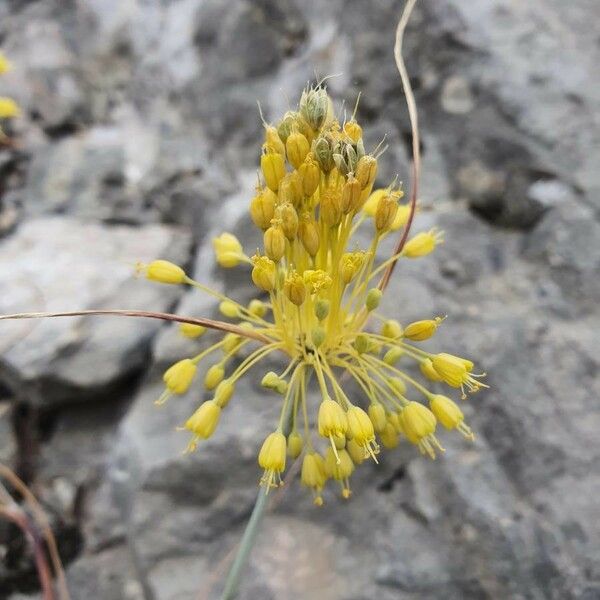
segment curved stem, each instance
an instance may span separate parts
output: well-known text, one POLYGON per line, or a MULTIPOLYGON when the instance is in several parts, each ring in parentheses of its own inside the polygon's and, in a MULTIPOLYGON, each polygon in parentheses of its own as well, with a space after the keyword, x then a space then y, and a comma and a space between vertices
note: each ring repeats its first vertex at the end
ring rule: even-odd
MULTIPOLYGON (((420 147, 418 121, 417 109, 410 81, 402 55, 402 44, 405 30, 409 19, 417 0, 408 0, 406 4, 396 31, 396 39, 394 49, 394 56, 401 79, 402 85, 406 100, 411 125, 413 161, 412 170, 412 184, 409 217, 401 237, 393 253, 395 255, 401 252, 407 239, 415 213, 418 191, 420 168, 420 147)), ((378 286, 383 291, 387 286, 398 259, 389 264, 378 286)))
POLYGON ((98 315, 152 318, 175 322, 199 325, 212 329, 230 332, 248 338, 254 339, 267 344, 273 342, 270 338, 250 329, 245 329, 239 326, 225 322, 201 317, 183 317, 175 314, 149 311, 133 310, 103 309, 93 310, 89 310, 54 312, 41 312, 19 313, 4 315, 0 315, 0 320, 12 320, 25 319, 98 315))
POLYGON ((251 516, 245 530, 233 563, 225 582, 224 590, 221 596, 221 600, 232 600, 235 598, 240 580, 249 555, 254 545, 259 528, 261 522, 267 505, 267 489, 260 487, 258 494, 251 516))

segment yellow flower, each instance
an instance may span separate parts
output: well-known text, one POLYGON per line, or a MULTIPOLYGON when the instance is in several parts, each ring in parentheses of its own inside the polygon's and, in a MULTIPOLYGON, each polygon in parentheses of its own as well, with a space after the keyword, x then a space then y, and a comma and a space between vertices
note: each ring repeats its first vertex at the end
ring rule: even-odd
POLYGON ((304 441, 301 435, 296 431, 294 431, 289 434, 287 441, 287 449, 288 453, 291 458, 296 459, 302 452, 304 445, 304 441))
POLYGON ((392 231, 396 231, 403 227, 407 224, 410 214, 410 210, 411 210, 409 205, 399 205, 397 209, 395 217, 392 223, 390 228, 392 231))
POLYGON ((259 466, 265 470, 264 474, 261 480, 261 484, 267 488, 267 492, 272 487, 277 487, 282 484, 281 473, 285 470, 286 460, 286 437, 279 431, 275 431, 267 436, 263 444, 259 453, 258 460, 259 466))
POLYGON ((353 440, 361 447, 364 448, 365 456, 370 455, 377 463, 376 455, 379 451, 379 448, 375 441, 375 436, 374 427, 368 415, 364 410, 357 406, 351 406, 348 410, 346 414, 348 425, 348 432, 353 440))
POLYGON ((371 403, 368 409, 368 414, 373 426, 374 430, 379 433, 381 433, 385 427, 387 422, 385 408, 380 404, 371 403))
POLYGON ((460 388, 463 393, 463 399, 465 396, 464 388, 466 387, 471 392, 476 392, 482 387, 489 387, 476 379, 485 375, 485 374, 472 375, 471 371, 474 365, 471 361, 446 353, 438 353, 431 358, 433 368, 442 379, 446 383, 452 387, 460 388))
POLYGON ((207 371, 205 375, 204 383, 206 390, 212 390, 216 388, 223 379, 225 372, 223 366, 219 363, 211 366, 207 371))
POLYGON ((302 184, 304 195, 309 198, 314 194, 319 185, 320 177, 320 170, 318 164, 310 153, 305 159, 302 165, 298 169, 298 170, 302 184))
POLYGON ((399 437, 398 432, 394 425, 389 420, 383 429, 380 433, 380 438, 383 445, 386 449, 393 449, 397 447, 399 443, 399 437))
POLYGON ((11 70, 12 69, 12 65, 11 64, 4 54, 0 52, 0 75, 5 73, 11 70))
POLYGON ((388 193, 388 188, 381 188, 373 191, 369 196, 362 208, 362 209, 367 216, 374 217, 376 213, 377 207, 381 198, 385 197, 388 193))
POLYGON ((163 376, 163 380, 167 389, 167 393, 160 397, 157 403, 162 404, 168 397, 169 393, 174 394, 183 394, 188 390, 195 376, 197 369, 196 364, 189 359, 184 359, 177 362, 167 369, 163 376))
POLYGON ((254 265, 251 276, 254 283, 258 288, 268 292, 270 292, 275 288, 277 268, 274 262, 266 256, 255 255, 252 259, 253 265, 254 265))
POLYGON ((470 440, 474 440, 474 435, 472 431, 464 422, 464 416, 460 408, 449 398, 443 395, 436 394, 430 400, 430 407, 439 422, 448 430, 456 429, 466 438, 470 440))
POLYGON ((443 242, 443 233, 434 228, 427 232, 421 232, 409 240, 405 245, 402 252, 402 255, 408 258, 416 258, 425 256, 431 253, 437 245, 443 242))
POLYGON ((196 442, 198 438, 207 439, 212 436, 218 424, 221 413, 221 407, 217 404, 215 400, 209 400, 200 405, 200 406, 185 423, 184 428, 192 432, 195 436, 190 443, 189 451, 195 449, 196 442))
POLYGON ((321 494, 327 480, 327 472, 325 462, 319 453, 311 452, 306 454, 303 460, 301 472, 301 483, 305 486, 313 490, 315 505, 320 506, 324 503, 321 494))
POLYGON ((235 384, 229 380, 224 380, 217 385, 214 396, 214 401, 222 408, 226 407, 234 393, 235 389, 235 384))
POLYGON ((11 118, 16 117, 20 115, 21 111, 18 105, 15 101, 10 98, 4 97, 0 97, 0 119, 11 118))
POLYGON ((303 277, 310 294, 315 294, 329 289, 332 283, 332 279, 329 274, 322 270, 312 270, 308 269, 304 271, 303 277))
POLYGON ((404 408, 400 414, 400 422, 403 430, 409 441, 418 446, 420 450, 423 454, 427 453, 432 459, 435 459, 435 450, 444 451, 434 434, 436 429, 436 420, 435 416, 428 408, 421 404, 413 401, 404 408))
POLYGON ((308 141, 305 136, 298 132, 292 132, 288 137, 285 144, 286 146, 287 156, 288 160, 295 169, 298 169, 304 161, 310 150, 310 146, 308 141))
POLYGON ((350 439, 345 446, 355 466, 357 466, 363 463, 368 456, 369 455, 365 456, 365 450, 363 446, 358 445, 354 439, 350 439))
POLYGON ((184 336, 191 339, 197 338, 203 335, 206 331, 206 327, 199 325, 188 323, 182 323, 179 327, 180 333, 184 336))
POLYGON ((306 288, 304 282, 303 277, 294 271, 289 274, 284 283, 284 292, 286 296, 294 305, 298 306, 302 305, 306 297, 306 288))
POLYGON ((349 498, 351 494, 349 483, 349 478, 353 473, 355 466, 347 450, 343 449, 335 451, 331 447, 327 449, 325 461, 328 473, 332 478, 342 483, 342 494, 345 499, 349 498))
POLYGON ((241 259, 245 257, 241 244, 237 238, 237 237, 230 233, 222 233, 221 235, 213 239, 213 246, 218 264, 225 268, 232 268, 238 265, 241 259))
POLYGON ((171 262, 164 260, 156 260, 147 265, 139 262, 136 266, 136 270, 138 273, 143 272, 148 280, 150 280, 166 284, 180 284, 185 282, 187 278, 183 269, 171 262))
POLYGON ((432 381, 442 381, 442 378, 437 372, 434 368, 431 359, 425 357, 419 366, 422 373, 426 378, 432 381))
POLYGON ((436 317, 435 319, 423 320, 410 323, 404 330, 404 337, 414 341, 422 341, 428 339, 434 335, 439 325, 444 319, 440 317, 436 317))
POLYGON ((250 213, 252 220, 256 226, 265 231, 270 225, 275 213, 275 207, 277 200, 276 194, 268 188, 264 188, 259 190, 252 200, 250 206, 250 213))
POLYGON ((276 263, 282 258, 285 252, 286 244, 286 239, 282 227, 279 225, 273 225, 266 230, 264 234, 264 246, 267 256, 276 263))

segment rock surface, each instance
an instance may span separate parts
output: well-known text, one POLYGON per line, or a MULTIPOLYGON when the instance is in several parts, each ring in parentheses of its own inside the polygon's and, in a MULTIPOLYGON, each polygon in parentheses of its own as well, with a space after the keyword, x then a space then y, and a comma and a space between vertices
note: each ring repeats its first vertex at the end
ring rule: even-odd
MULTIPOLYGON (((425 261, 400 264, 382 308, 404 322, 437 314, 449 316, 430 347, 450 346, 479 360, 487 372, 491 389, 470 399, 464 412, 479 436, 473 446, 446 435, 444 459, 429 463, 405 445, 357 473, 352 501, 344 504, 330 492, 321 511, 294 484, 274 499, 239 595, 242 600, 543 599, 600 599, 599 453, 596 435, 600 427, 597 337, 600 295, 600 93, 592 78, 600 58, 597 31, 600 9, 595 0, 518 2, 487 0, 429 2, 421 0, 406 35, 406 56, 419 106, 423 148, 423 178, 417 230, 439 225, 447 233, 444 247, 425 261)), ((244 211, 254 185, 260 129, 256 99, 268 119, 280 115, 313 75, 341 74, 328 80, 335 103, 351 106, 362 91, 358 115, 372 147, 387 135, 380 178, 409 180, 410 129, 392 54, 394 28, 403 3, 397 0, 366 3, 355 0, 111 1, 72 2, 0 2, 0 41, 16 68, 0 82, 24 107, 24 117, 12 125, 16 146, 0 152, 0 312, 111 307, 169 310, 195 315, 216 313, 216 303, 197 294, 131 279, 131 263, 161 256, 190 265, 198 278, 247 301, 252 295, 247 271, 221 273, 212 267, 211 234, 231 228, 251 250, 258 240, 244 211)), ((1 325, 0 411, 0 455, 26 477, 53 517, 73 598, 180 600, 216 597, 229 559, 254 503, 257 479, 256 452, 277 416, 277 406, 250 378, 241 383, 216 436, 192 456, 181 456, 187 436, 176 430, 201 399, 197 389, 157 410, 153 403, 161 391, 161 374, 169 364, 210 342, 181 340, 173 328, 151 322, 86 318, 1 325)), ((38 598, 34 575, 2 529, 0 544, 12 567, 0 583, 0 598, 38 598)))

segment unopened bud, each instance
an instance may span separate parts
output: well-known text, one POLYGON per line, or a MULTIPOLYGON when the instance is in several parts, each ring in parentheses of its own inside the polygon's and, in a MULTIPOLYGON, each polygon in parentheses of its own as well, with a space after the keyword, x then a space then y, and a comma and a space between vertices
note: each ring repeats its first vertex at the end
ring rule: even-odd
POLYGON ((298 215, 294 207, 290 203, 286 203, 278 208, 278 216, 281 222, 283 231, 285 236, 289 241, 293 241, 296 237, 298 231, 299 223, 298 215))
POLYGON ((316 222, 309 212, 304 212, 301 217, 298 232, 298 236, 307 253, 314 257, 318 251, 320 243, 319 230, 316 222))
POLYGON ((362 136, 362 129, 356 121, 350 121, 345 123, 343 128, 344 132, 353 142, 357 143, 362 136))
POLYGON ((231 318, 235 318, 239 316, 239 309, 237 305, 232 301, 228 300, 225 300, 220 303, 219 308, 220 312, 226 317, 231 318))
POLYGON ((342 189, 342 210, 344 214, 353 213, 357 211, 360 205, 361 189, 360 183, 357 180, 352 173, 350 173, 342 189))
POLYGON ((268 257, 275 262, 278 262, 283 256, 285 252, 285 246, 286 244, 284 232, 281 226, 271 226, 264 232, 264 248, 268 257))
POLYGON ((340 192, 334 189, 328 189, 322 195, 320 203, 320 216, 328 227, 334 227, 340 223, 342 216, 342 200, 340 192))
POLYGON ((277 271, 276 264, 266 256, 254 256, 252 260, 254 265, 251 275, 253 281, 258 288, 270 293, 275 287, 277 271))
POLYGON ((248 310, 251 314, 260 318, 264 317, 267 311, 267 307, 265 303, 258 299, 252 299, 248 305, 248 310))
POLYGON ((261 168, 266 184, 273 192, 277 192, 280 182, 285 175, 285 160, 282 154, 279 153, 268 148, 263 147, 263 153, 260 160, 261 168))
POLYGON ((381 290, 377 288, 373 288, 369 290, 367 295, 365 304, 368 311, 370 312, 376 309, 379 305, 382 295, 381 290))
POLYGON ((374 220, 375 227, 378 233, 383 233, 388 231, 391 227, 395 218, 398 206, 396 199, 391 195, 385 195, 379 199, 374 220))
POLYGON ((284 143, 281 139, 276 128, 270 125, 266 125, 265 130, 265 144, 274 151, 282 155, 285 155, 285 147, 284 143))
POLYGON ((329 99, 326 90, 320 86, 316 88, 310 88, 303 91, 300 101, 300 108, 299 112, 314 131, 318 131, 325 122, 329 106, 329 99))
POLYGON ((311 333, 311 337, 313 344, 316 348, 320 347, 323 342, 325 341, 326 335, 324 328, 318 326, 313 329, 311 333))
POLYGON ((313 154, 322 171, 327 174, 334 168, 335 164, 333 157, 333 147, 332 142, 329 138, 323 137, 319 137, 313 142, 312 151, 313 154))
POLYGON ((330 308, 330 302, 325 299, 319 299, 315 304, 314 313, 318 320, 322 321, 328 316, 330 308))
POLYGON ((298 169, 298 170, 302 183, 304 195, 309 198, 314 194, 319 185, 320 179, 320 171, 318 163, 314 159, 310 153, 298 169))
POLYGON ((360 355, 364 353, 369 349, 369 339, 367 335, 363 333, 359 333, 356 337, 353 343, 354 347, 360 355))
POLYGON ((308 141, 305 136, 298 132, 292 132, 288 137, 285 144, 288 160, 292 166, 296 169, 300 167, 310 150, 310 146, 308 141))
POLYGON ((403 332, 402 327, 398 321, 392 319, 386 321, 383 325, 381 329, 381 335, 388 338, 393 339, 397 339, 401 337, 403 332))
POLYGON ((357 165, 355 175, 359 182, 363 190, 373 185, 377 174, 377 167, 378 169, 377 160, 372 156, 366 155, 359 159, 357 165))
POLYGON ((268 188, 264 188, 257 193, 252 200, 250 206, 250 213, 252 220, 256 226, 263 230, 267 229, 270 225, 272 218, 273 220, 277 197, 273 191, 268 188))

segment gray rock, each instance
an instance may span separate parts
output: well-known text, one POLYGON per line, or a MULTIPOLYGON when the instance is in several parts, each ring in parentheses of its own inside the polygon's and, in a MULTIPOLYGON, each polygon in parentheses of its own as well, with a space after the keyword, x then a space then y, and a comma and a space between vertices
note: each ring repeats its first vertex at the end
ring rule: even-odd
MULTIPOLYGON (((184 231, 157 225, 136 229, 125 227, 107 227, 64 218, 49 218, 28 221, 1 244, 0 271, 4 293, 1 300, 3 313, 35 311, 63 311, 91 308, 131 308, 160 311, 169 309, 182 291, 178 288, 134 280, 132 276, 135 261, 148 262, 161 256, 185 264, 189 247, 189 238, 184 231)), ((93 318, 87 317, 21 321, 3 324, 5 350, 2 362, 3 383, 18 397, 34 403, 49 405, 90 396, 104 390, 141 368, 146 360, 149 342, 161 325, 158 321, 117 318, 93 318)))

